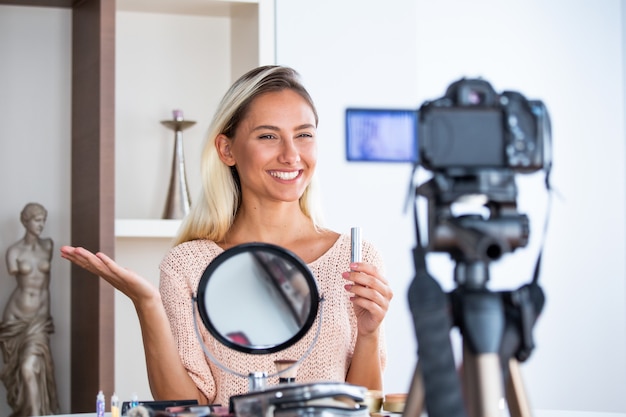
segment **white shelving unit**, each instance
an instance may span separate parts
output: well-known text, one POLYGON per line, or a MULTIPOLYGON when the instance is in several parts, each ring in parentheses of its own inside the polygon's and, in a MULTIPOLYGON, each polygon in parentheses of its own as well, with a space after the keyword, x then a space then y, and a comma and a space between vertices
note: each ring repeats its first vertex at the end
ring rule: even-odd
POLYGON ((171 170, 174 133, 159 122, 171 119, 173 109, 182 110, 186 119, 197 123, 184 131, 183 140, 187 178, 192 197, 200 186, 200 155, 208 126, 220 99, 234 80, 254 66, 275 63, 274 0, 118 0, 116 22, 116 105, 115 204, 117 237, 171 237, 178 229, 174 222, 160 220, 165 201, 171 170))

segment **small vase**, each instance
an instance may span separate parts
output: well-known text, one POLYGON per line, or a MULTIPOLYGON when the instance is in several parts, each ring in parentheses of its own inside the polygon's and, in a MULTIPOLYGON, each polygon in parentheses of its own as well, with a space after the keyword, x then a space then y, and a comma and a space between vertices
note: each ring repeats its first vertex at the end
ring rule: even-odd
POLYGON ((295 360, 275 360, 274 362, 276 370, 279 375, 279 384, 295 383, 299 363, 295 360))
POLYGON ((161 121, 161 123, 174 131, 175 135, 173 158, 168 192, 162 218, 165 219, 181 219, 187 215, 191 205, 191 201, 186 176, 183 143, 183 136, 182 132, 196 123, 195 121, 184 121, 182 110, 174 110, 173 115, 173 120, 169 120, 161 121))

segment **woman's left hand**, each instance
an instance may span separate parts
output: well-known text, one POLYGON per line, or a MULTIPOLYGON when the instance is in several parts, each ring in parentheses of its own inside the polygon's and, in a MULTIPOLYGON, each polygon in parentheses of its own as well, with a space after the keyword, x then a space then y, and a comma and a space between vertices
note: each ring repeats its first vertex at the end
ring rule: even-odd
POLYGON ((358 332, 363 335, 375 333, 385 316, 388 310, 389 304, 393 296, 393 293, 386 279, 382 276, 374 265, 362 262, 350 263, 350 271, 344 272, 341 277, 351 282, 345 285, 346 290, 354 295, 351 299, 353 303, 358 323, 358 332))

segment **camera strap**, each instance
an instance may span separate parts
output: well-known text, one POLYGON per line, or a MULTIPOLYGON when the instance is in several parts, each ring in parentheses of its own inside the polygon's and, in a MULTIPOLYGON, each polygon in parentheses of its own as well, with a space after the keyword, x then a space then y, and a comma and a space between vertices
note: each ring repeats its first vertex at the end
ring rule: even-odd
POLYGON ((516 331, 509 331, 504 338, 502 349, 506 356, 514 356, 518 361, 523 362, 529 358, 535 346, 532 330, 545 305, 545 294, 539 284, 539 280, 543 253, 548 230, 549 219, 551 211, 553 190, 550 184, 551 163, 545 167, 546 174, 544 180, 547 193, 547 203, 546 212, 538 254, 531 281, 527 284, 509 294, 509 304, 515 308, 508 311, 510 321, 515 322, 516 331))
MULTIPOLYGON (((426 251, 421 241, 416 202, 413 208, 417 242, 413 252, 415 271, 415 276, 409 288, 408 297, 410 310, 413 317, 414 327, 418 344, 417 350, 420 370, 425 384, 417 384, 418 378, 414 378, 408 401, 421 394, 416 391, 423 387, 427 412, 430 417, 466 417, 462 395, 462 389, 456 368, 450 337, 450 333, 452 326, 452 320, 448 297, 436 280, 428 273, 426 263, 426 251)), ((414 166, 413 174, 417 167, 414 166)))
POLYGON ((552 165, 550 162, 545 169, 546 174, 545 175, 544 182, 547 193, 547 203, 545 219, 543 227, 542 236, 537 259, 531 282, 531 284, 537 284, 540 276, 541 261, 547 235, 548 227, 552 204, 552 196, 555 191, 551 186, 550 179, 552 165))

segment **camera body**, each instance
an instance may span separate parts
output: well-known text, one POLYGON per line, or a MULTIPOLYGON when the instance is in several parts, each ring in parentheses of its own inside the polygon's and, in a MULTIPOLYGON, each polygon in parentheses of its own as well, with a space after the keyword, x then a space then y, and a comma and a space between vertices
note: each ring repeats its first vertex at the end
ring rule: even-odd
POLYGON ((522 94, 512 91, 496 93, 490 83, 482 79, 471 79, 463 78, 451 84, 443 97, 431 101, 427 101, 420 107, 418 129, 420 163, 424 168, 434 171, 442 171, 452 175, 462 175, 484 169, 503 169, 523 173, 530 173, 545 168, 550 162, 550 119, 545 105, 540 100, 527 100, 522 94))
MULTIPOLYGON (((532 173, 550 167, 551 126, 547 109, 541 101, 527 99, 516 91, 506 91, 498 94, 488 82, 482 79, 463 78, 450 84, 443 97, 423 103, 418 112, 419 164, 434 173, 431 180, 419 187, 417 192, 429 200, 429 251, 448 252, 460 264, 485 264, 528 244, 529 222, 527 216, 517 211, 517 188, 514 177, 518 173, 532 173), (471 196, 482 196, 489 216, 472 214, 458 215, 453 212, 452 205, 471 196)), ((487 278, 474 271, 466 277, 456 277, 457 282, 484 282, 487 278)))

